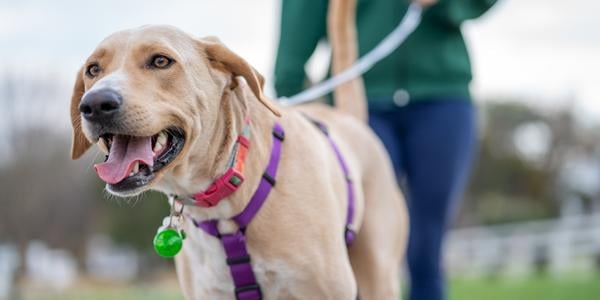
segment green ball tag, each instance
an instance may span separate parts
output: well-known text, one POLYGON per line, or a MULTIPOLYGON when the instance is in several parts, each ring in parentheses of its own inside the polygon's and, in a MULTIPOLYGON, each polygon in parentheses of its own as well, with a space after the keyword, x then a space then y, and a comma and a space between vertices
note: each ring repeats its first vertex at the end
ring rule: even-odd
POLYGON ((154 238, 153 242, 155 250, 160 257, 170 258, 174 257, 182 248, 182 243, 183 239, 179 232, 172 228, 166 228, 166 229, 159 231, 154 238))

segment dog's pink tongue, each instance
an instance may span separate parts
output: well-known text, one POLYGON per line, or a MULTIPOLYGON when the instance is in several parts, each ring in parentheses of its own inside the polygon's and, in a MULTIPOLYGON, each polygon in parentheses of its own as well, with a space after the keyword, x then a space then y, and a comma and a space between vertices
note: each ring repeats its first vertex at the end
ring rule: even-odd
POLYGON ((114 184, 120 182, 128 176, 132 169, 135 162, 140 161, 149 166, 152 167, 153 163, 153 155, 151 137, 135 137, 131 136, 115 135, 113 138, 108 158, 106 162, 97 164, 95 166, 96 172, 103 181, 109 184, 114 184))

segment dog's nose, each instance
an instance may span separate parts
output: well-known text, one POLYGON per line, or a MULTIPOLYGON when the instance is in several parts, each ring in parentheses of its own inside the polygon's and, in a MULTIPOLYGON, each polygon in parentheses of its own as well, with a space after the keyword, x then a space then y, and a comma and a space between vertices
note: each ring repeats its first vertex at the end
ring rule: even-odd
POLYGON ((114 90, 106 89, 101 89, 103 90, 92 91, 86 94, 82 99, 79 108, 79 110, 82 114, 84 118, 90 121, 103 121, 108 120, 115 116, 120 110, 123 101, 121 95, 114 90))

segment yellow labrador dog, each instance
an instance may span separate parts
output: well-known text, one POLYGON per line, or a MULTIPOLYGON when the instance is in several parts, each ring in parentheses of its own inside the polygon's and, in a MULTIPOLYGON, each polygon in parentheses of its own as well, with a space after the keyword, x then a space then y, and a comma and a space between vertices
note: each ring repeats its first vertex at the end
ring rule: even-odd
MULTIPOLYGON (((250 146, 245 158, 244 181, 237 190, 212 206, 185 206, 186 216, 181 224, 188 236, 181 251, 175 258, 178 277, 186 299, 235 299, 233 282, 220 239, 200 230, 195 223, 214 218, 220 234, 235 232, 238 228, 231 218, 244 210, 261 181, 273 147, 272 129, 276 121, 285 131, 275 185, 245 231, 247 250, 251 257, 251 265, 263 299, 356 299, 359 294, 361 299, 399 299, 399 271, 406 242, 407 218, 403 200, 397 186, 389 159, 381 143, 364 122, 364 103, 340 102, 337 108, 315 105, 284 108, 266 98, 262 93, 263 78, 244 60, 213 38, 198 39, 170 26, 146 26, 116 33, 103 40, 78 72, 72 98, 71 115, 73 130, 72 158, 77 159, 95 143, 107 154, 107 161, 96 166, 97 174, 107 183, 106 190, 117 196, 132 196, 152 188, 172 196, 189 197, 209 187, 228 167, 237 138, 247 126, 250 146), (353 244, 347 249, 343 233, 346 226, 348 202, 347 181, 328 139, 306 116, 323 122, 346 162, 353 182, 354 216, 351 227, 357 234, 353 244)), ((355 46, 346 44, 353 41, 353 30, 333 37, 335 72, 345 67, 357 56, 355 46)), ((345 92, 345 98, 363 102, 361 81, 355 81, 336 91, 336 99, 345 92)), ((330 17, 330 29, 344 27, 350 14, 330 17)))

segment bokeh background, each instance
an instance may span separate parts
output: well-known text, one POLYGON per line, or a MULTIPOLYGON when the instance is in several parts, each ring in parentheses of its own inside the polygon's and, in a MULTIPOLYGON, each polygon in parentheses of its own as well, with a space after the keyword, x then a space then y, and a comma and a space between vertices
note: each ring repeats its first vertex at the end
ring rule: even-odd
MULTIPOLYGON (((172 24, 198 36, 215 35, 255 66, 267 79, 267 94, 272 95, 272 71, 278 34, 279 0, 208 0, 186 1, 128 0, 80 1, 0 0, 0 299, 181 299, 171 263, 153 254, 151 239, 169 208, 163 195, 149 193, 135 199, 121 200, 107 197, 91 166, 99 154, 95 149, 75 163, 69 159, 70 135, 68 104, 76 71, 100 40, 116 30, 148 24, 172 24)), ((501 0, 485 17, 463 25, 474 66, 472 89, 480 113, 481 145, 471 184, 450 235, 445 256, 450 280, 450 299, 598 299, 600 291, 600 85, 598 81, 600 66, 600 2, 593 0, 501 0)), ((321 45, 307 68, 313 82, 325 77, 329 57, 327 45, 321 45)))

